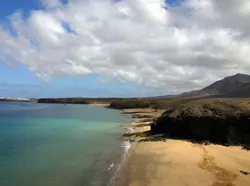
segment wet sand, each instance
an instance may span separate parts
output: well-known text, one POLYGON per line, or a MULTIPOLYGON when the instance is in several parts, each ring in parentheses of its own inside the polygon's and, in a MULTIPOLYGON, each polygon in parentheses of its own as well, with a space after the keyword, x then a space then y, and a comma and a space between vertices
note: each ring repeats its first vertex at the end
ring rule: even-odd
POLYGON ((116 180, 116 186, 197 186, 250 186, 250 175, 243 175, 240 171, 250 172, 250 151, 243 150, 239 147, 227 147, 216 145, 206 145, 208 146, 177 140, 168 140, 165 142, 140 142, 132 146, 128 155, 128 158, 122 166, 116 180))

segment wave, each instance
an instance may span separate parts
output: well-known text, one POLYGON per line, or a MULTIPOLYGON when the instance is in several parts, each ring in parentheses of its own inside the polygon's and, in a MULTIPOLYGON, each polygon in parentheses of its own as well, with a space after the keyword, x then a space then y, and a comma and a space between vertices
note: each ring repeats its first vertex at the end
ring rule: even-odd
POLYGON ((122 142, 121 146, 123 150, 123 153, 122 158, 119 164, 116 167, 114 163, 111 164, 108 170, 110 170, 114 168, 116 169, 113 176, 111 178, 108 185, 106 186, 114 186, 115 184, 115 180, 119 171, 120 171, 121 166, 125 161, 127 157, 129 150, 133 144, 134 143, 136 142, 131 142, 128 140, 126 140, 122 142))

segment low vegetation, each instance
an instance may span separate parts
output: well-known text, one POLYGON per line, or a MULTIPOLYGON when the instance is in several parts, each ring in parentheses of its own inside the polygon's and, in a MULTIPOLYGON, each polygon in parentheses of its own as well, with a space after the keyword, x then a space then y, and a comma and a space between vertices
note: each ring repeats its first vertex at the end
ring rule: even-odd
POLYGON ((138 98, 136 99, 127 99, 117 100, 113 101, 110 105, 110 108, 119 109, 126 109, 145 108, 152 108, 156 110, 164 110, 169 108, 170 107, 177 106, 199 99, 197 98, 177 98, 159 99, 154 99, 142 98, 138 98))

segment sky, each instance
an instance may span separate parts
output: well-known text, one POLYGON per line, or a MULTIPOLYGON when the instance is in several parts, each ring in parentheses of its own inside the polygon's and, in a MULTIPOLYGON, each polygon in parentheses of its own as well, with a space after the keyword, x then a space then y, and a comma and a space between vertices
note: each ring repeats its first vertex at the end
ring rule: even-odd
POLYGON ((78 96, 87 97, 138 97, 174 94, 202 88, 221 78, 238 73, 250 74, 250 0, 229 0, 225 1, 213 0, 81 0, 9 0, 1 2, 0 11, 0 96, 9 97, 74 97, 78 96))

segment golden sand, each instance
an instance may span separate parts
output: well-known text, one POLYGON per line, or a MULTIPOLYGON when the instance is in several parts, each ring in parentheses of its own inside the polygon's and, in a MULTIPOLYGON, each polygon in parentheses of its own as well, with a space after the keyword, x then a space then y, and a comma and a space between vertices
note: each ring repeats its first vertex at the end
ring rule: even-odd
POLYGON ((206 145, 208 146, 177 140, 168 140, 165 142, 141 142, 134 145, 131 149, 127 159, 123 165, 117 177, 116 186, 250 186, 250 175, 245 175, 239 172, 242 170, 250 173, 250 151, 243 150, 239 147, 227 147, 216 145, 206 145))

